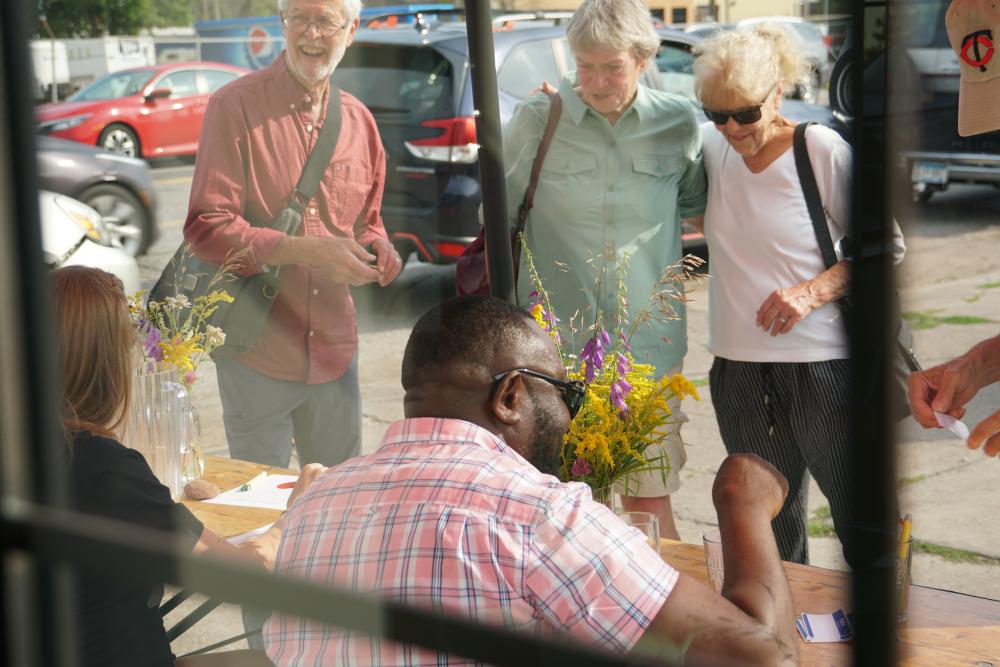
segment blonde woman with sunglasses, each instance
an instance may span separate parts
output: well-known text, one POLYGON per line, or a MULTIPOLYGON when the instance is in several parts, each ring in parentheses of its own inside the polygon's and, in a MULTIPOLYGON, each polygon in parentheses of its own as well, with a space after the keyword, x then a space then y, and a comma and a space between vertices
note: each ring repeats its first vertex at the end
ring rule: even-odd
MULTIPOLYGON (((721 33, 696 49, 695 89, 709 122, 702 126, 704 162, 709 183, 709 196, 703 223, 711 260, 709 351, 716 356, 710 374, 711 393, 722 438, 729 453, 756 453, 779 469, 790 482, 789 498, 773 523, 782 559, 805 563, 808 559, 806 524, 808 480, 811 473, 830 502, 833 523, 849 564, 852 559, 847 526, 850 513, 848 458, 850 450, 848 342, 836 299, 848 293, 848 266, 841 249, 848 230, 852 152, 848 143, 829 127, 813 126, 805 134, 806 146, 838 261, 827 270, 822 257, 796 169, 793 147, 794 124, 781 115, 782 93, 800 81, 807 71, 804 60, 783 28, 764 24, 753 30, 721 33)), ((902 258, 902 237, 897 235, 898 257, 902 258)))

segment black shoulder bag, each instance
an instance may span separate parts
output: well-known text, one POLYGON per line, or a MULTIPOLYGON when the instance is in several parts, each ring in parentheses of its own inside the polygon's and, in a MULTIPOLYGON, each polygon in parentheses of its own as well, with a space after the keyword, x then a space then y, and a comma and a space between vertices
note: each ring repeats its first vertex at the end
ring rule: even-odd
MULTIPOLYGON (((806 128, 813 123, 801 123, 795 127, 793 138, 793 149, 798 176, 825 267, 828 269, 838 262, 835 252, 813 170, 809 159, 806 141, 806 128)), ((897 295, 895 301, 896 340, 892 369, 892 377, 889 384, 889 408, 895 422, 908 417, 911 413, 907 395, 907 377, 913 372, 921 370, 921 366, 914 352, 913 337, 910 327, 901 316, 897 295)), ((850 311, 850 301, 847 296, 838 300, 838 304, 846 317, 850 311)))
MULTIPOLYGON (((150 293, 150 300, 162 301, 165 297, 184 295, 192 305, 198 298, 216 290, 225 290, 234 299, 232 303, 219 302, 217 310, 208 318, 211 324, 220 328, 226 333, 226 344, 215 350, 213 356, 234 357, 254 347, 263 330, 279 287, 279 267, 267 267, 264 271, 248 276, 227 272, 220 274, 220 265, 199 258, 191 252, 188 244, 183 242, 167 265, 150 293)), ((280 211, 270 227, 290 236, 295 235, 300 227, 304 208, 314 194, 323 175, 330 163, 339 137, 341 126, 340 89, 330 84, 326 120, 295 188, 289 197, 286 207, 280 211)))

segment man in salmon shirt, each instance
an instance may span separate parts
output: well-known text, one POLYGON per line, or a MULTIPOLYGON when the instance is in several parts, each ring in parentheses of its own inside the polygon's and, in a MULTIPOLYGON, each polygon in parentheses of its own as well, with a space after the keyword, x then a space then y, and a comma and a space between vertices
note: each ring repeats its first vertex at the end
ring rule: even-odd
MULTIPOLYGON (((663 561, 641 532, 623 523, 580 482, 562 483, 554 476, 560 466, 563 438, 585 395, 584 384, 570 381, 554 343, 525 310, 496 298, 462 297, 436 305, 417 322, 407 343, 402 365, 405 418, 390 425, 378 449, 325 471, 287 512, 274 572, 325 586, 351 588, 398 603, 537 634, 581 642, 599 651, 667 650, 690 644, 689 659, 698 664, 793 666, 799 663, 790 592, 770 524, 787 495, 788 483, 771 465, 753 455, 731 455, 721 463, 712 491, 724 549, 724 586, 720 595, 663 561)), ((263 628, 267 657, 278 667, 305 665, 469 665, 472 661, 276 613, 263 628)))
POLYGON ((293 436, 301 465, 312 461, 332 466, 360 453, 361 413, 357 365, 357 325, 349 286, 376 282, 385 287, 399 274, 403 262, 388 239, 380 214, 385 174, 385 155, 372 114, 353 96, 340 91, 342 125, 333 157, 312 199, 305 205, 301 230, 291 237, 269 226, 288 201, 325 122, 331 76, 359 27, 360 0, 280 0, 279 7, 286 48, 269 67, 247 75, 219 90, 210 100, 204 122, 184 235, 195 255, 220 263, 228 253, 246 250, 251 273, 267 266, 281 266, 281 286, 258 344, 238 357, 217 359, 216 366, 231 457, 283 467, 289 464, 293 436))

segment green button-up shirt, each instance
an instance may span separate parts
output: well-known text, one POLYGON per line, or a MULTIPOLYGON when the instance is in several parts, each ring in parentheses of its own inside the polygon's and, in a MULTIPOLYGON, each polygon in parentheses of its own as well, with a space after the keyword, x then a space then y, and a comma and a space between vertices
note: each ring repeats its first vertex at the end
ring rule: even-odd
MULTIPOLYGON (((542 168, 532 210, 526 224, 526 242, 559 319, 563 337, 578 354, 586 338, 586 330, 594 321, 599 296, 609 324, 614 322, 615 270, 624 255, 630 256, 626 282, 632 318, 643 307, 665 268, 682 258, 680 219, 703 214, 706 202, 706 176, 703 168, 699 127, 693 105, 684 97, 648 89, 640 84, 633 104, 614 125, 587 105, 574 92, 575 73, 559 85, 564 108, 552 143, 542 168), (596 282, 603 268, 606 276, 599 291, 596 282)), ((512 230, 548 116, 549 98, 541 92, 522 102, 504 132, 504 157, 507 170, 507 194, 512 230)), ((654 364, 661 375, 681 363, 687 348, 684 304, 676 304, 680 320, 641 326, 630 341, 637 361, 654 364)), ((526 304, 533 287, 523 258, 518 283, 519 304, 526 304)))

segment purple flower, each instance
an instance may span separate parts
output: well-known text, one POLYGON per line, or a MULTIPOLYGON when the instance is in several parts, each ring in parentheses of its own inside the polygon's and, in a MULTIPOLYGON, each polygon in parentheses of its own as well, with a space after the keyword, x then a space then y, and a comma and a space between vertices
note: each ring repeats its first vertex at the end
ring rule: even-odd
POLYGON ((162 361, 162 349, 159 344, 162 340, 160 330, 142 316, 139 322, 139 332, 144 353, 146 357, 158 362, 162 361))
POLYGON ((584 347, 581 357, 585 365, 585 379, 588 384, 593 382, 597 373, 603 368, 604 364, 606 349, 610 341, 610 337, 606 330, 603 328, 591 338, 584 347))
POLYGON ((582 458, 576 458, 571 469, 571 475, 575 477, 582 477, 591 473, 591 468, 588 462, 582 458))
POLYGON ((619 416, 624 416, 628 411, 626 399, 633 387, 622 377, 615 381, 612 385, 610 393, 611 402, 618 411, 619 416))
POLYGON ((616 369, 618 378, 612 385, 611 390, 611 401, 618 411, 619 415, 622 416, 629 410, 625 400, 632 390, 632 387, 626 378, 627 374, 631 368, 631 363, 628 357, 622 353, 618 353, 616 369))

